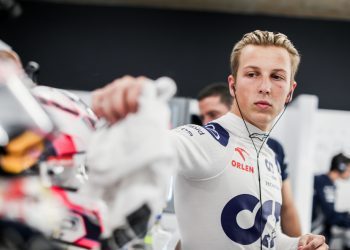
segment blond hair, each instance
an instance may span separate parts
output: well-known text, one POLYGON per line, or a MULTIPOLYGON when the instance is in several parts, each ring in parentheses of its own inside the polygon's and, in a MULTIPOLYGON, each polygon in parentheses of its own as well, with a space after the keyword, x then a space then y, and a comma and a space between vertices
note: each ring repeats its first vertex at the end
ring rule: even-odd
POLYGON ((291 60, 291 70, 292 68, 291 80, 294 81, 295 75, 297 71, 300 61, 300 55, 299 53, 287 36, 281 33, 277 33, 266 31, 255 30, 255 31, 245 34, 240 41, 236 43, 231 53, 230 61, 232 74, 234 76, 236 76, 238 70, 240 54, 243 48, 248 45, 269 46, 281 47, 287 50, 290 56, 291 60))

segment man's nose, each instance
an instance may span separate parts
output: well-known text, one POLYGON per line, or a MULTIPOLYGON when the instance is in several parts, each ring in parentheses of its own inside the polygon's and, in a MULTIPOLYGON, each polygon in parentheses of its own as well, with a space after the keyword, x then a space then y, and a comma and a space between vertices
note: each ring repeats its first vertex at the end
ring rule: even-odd
POLYGON ((271 86, 272 86, 270 79, 267 77, 263 77, 259 86, 259 93, 266 94, 270 94, 271 90, 271 86))

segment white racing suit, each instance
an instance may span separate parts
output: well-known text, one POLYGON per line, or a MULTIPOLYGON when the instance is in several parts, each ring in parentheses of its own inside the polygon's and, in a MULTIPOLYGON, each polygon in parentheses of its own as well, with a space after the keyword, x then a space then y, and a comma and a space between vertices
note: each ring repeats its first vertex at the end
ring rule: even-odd
MULTIPOLYGON (((171 137, 178 154, 179 168, 175 184, 175 208, 180 230, 182 250, 245 249, 297 249, 298 238, 290 238, 280 232, 280 213, 282 201, 281 194, 281 172, 279 166, 276 162, 274 152, 264 143, 259 156, 259 164, 257 160, 257 154, 242 119, 231 113, 227 114, 203 127, 192 125, 182 126, 173 131, 171 137), (260 169, 260 177, 261 187, 259 187, 259 173, 258 164, 260 169)), ((258 151, 262 144, 264 132, 248 123, 247 124, 258 151)))

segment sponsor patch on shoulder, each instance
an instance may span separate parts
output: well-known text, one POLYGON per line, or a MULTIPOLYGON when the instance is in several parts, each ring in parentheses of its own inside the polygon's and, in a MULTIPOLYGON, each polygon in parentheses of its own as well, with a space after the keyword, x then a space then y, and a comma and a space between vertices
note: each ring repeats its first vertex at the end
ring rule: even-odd
POLYGON ((179 128, 178 131, 181 131, 186 133, 190 136, 193 136, 193 133, 185 126, 183 126, 179 128))
POLYGON ((206 134, 206 132, 204 128, 200 126, 192 124, 186 124, 188 125, 184 125, 178 128, 177 131, 180 131, 184 133, 184 134, 188 134, 190 136, 198 135, 202 135, 206 134))
POLYGON ((229 134, 222 126, 217 123, 216 123, 212 122, 214 123, 209 123, 203 127, 222 145, 225 146, 227 146, 229 139, 229 134))
POLYGON ((203 128, 203 127, 196 125, 190 124, 186 126, 188 127, 195 131, 200 135, 204 135, 205 133, 204 129, 203 128))

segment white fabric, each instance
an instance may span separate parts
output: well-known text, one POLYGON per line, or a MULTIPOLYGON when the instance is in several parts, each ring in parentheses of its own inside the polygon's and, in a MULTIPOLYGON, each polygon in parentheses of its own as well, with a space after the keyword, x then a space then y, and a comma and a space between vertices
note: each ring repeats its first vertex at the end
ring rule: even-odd
MULTIPOLYGON (((257 154, 242 119, 232 113, 228 113, 211 124, 204 127, 193 125, 181 126, 172 132, 172 140, 177 150, 180 168, 176 178, 175 191, 175 209, 180 230, 182 250, 243 249, 260 249, 261 241, 263 242, 263 249, 296 249, 298 238, 290 238, 280 233, 280 210, 282 202, 281 193, 281 175, 276 163, 273 151, 264 144, 259 155, 259 163, 261 183, 261 194, 262 200, 260 204, 257 158, 257 154), (263 203, 264 216, 267 220, 266 226, 263 219, 259 219, 261 203, 263 203), (263 234, 258 230, 261 225, 263 229, 263 234)), ((251 134, 255 134, 254 141, 258 150, 262 144, 263 131, 247 123, 251 134)))
POLYGON ((89 182, 82 192, 92 197, 101 198, 106 202, 108 210, 105 219, 105 236, 109 236, 113 229, 126 224, 125 217, 145 203, 150 207, 153 215, 160 212, 164 208, 169 184, 169 180, 175 167, 175 155, 167 134, 170 123, 170 113, 167 103, 168 99, 175 94, 176 84, 170 78, 161 78, 153 83, 147 83, 144 87, 139 103, 139 109, 137 113, 128 115, 126 118, 110 127, 96 132, 92 137, 88 151, 87 162, 89 170, 89 182))

